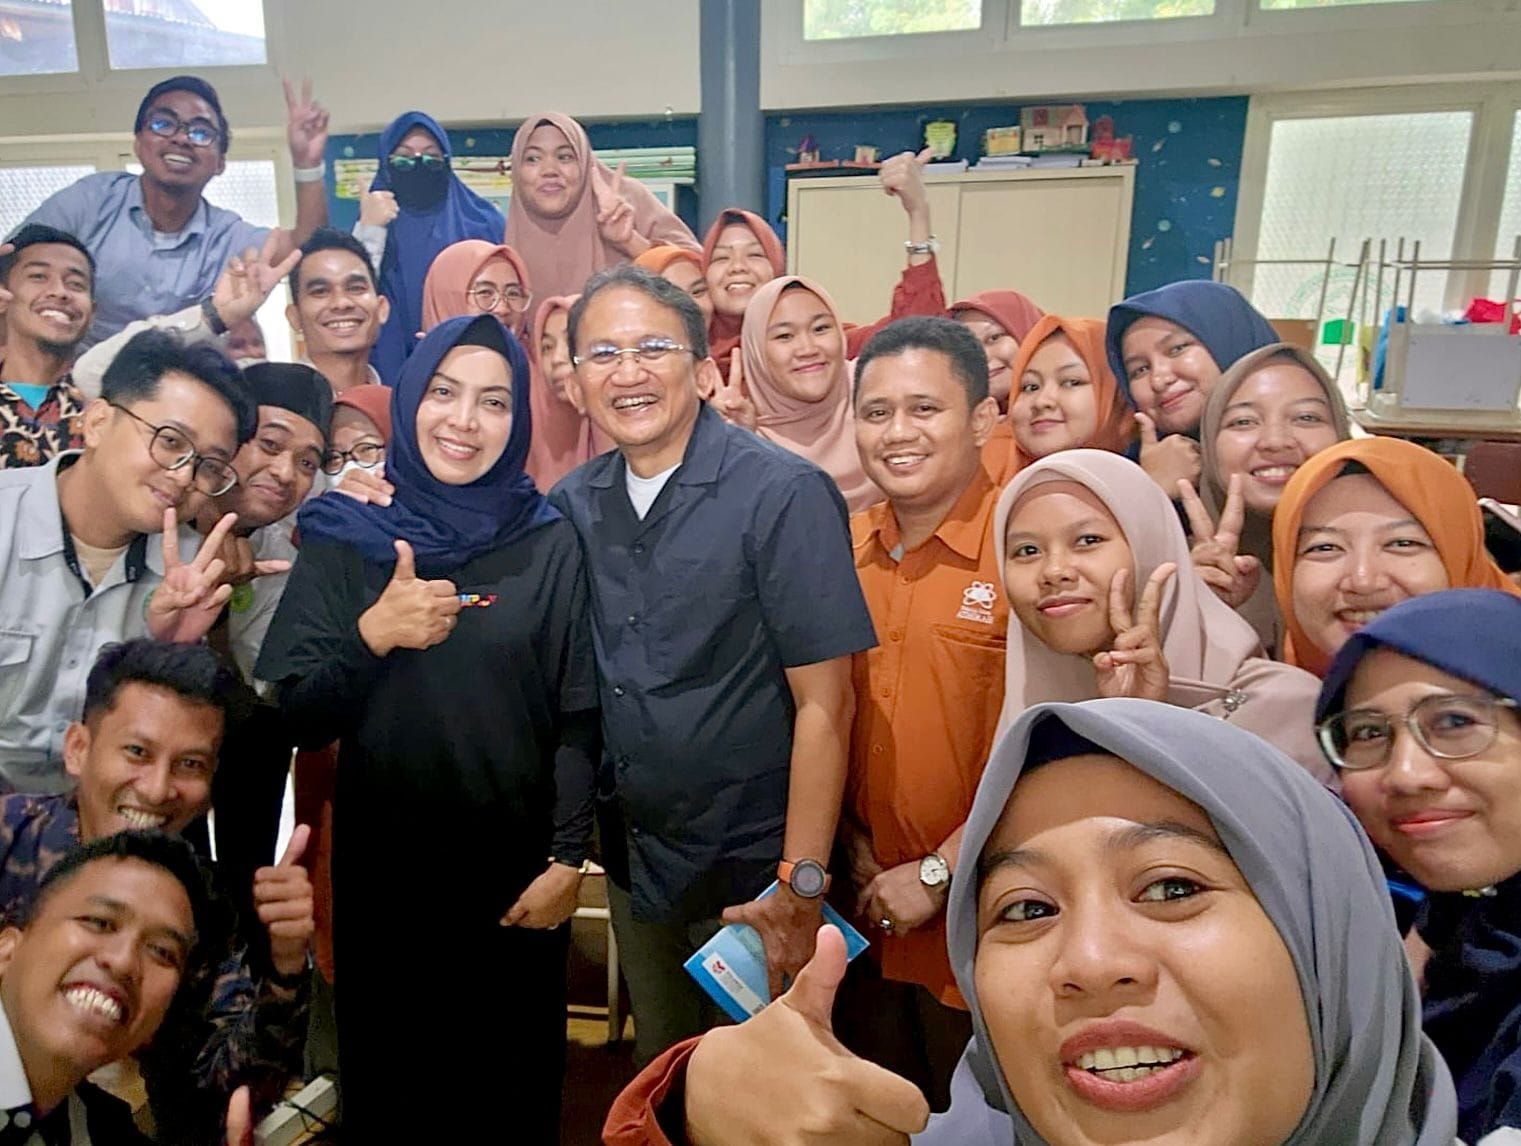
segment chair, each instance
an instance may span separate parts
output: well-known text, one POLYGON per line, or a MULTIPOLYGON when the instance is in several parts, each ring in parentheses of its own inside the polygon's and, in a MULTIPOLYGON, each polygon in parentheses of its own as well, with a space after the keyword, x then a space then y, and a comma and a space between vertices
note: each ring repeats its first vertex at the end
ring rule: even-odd
MULTIPOLYGON (((605 904, 605 895, 603 905, 579 905, 572 918, 602 921, 606 927, 607 957, 607 1042, 609 1046, 621 1043, 623 1031, 623 1018, 621 1010, 620 975, 617 943, 609 909, 605 904)), ((588 874, 590 879, 606 880, 606 872, 598 865, 592 862, 588 874)))
POLYGON ((1521 504, 1521 442, 1482 440, 1470 447, 1465 455, 1463 471, 1479 497, 1490 498, 1508 505, 1521 504))

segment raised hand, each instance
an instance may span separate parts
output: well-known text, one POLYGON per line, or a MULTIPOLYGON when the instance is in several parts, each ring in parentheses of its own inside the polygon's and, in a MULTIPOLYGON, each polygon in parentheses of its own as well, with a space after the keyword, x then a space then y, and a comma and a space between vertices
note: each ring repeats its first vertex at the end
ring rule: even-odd
POLYGON ((369 190, 362 193, 360 203, 360 222, 373 226, 386 227, 397 218, 400 209, 393 192, 386 190, 369 190))
POLYGON ((391 579, 380 597, 358 620, 360 637, 376 656, 386 656, 395 648, 426 649, 444 641, 454 629, 460 605, 455 585, 447 580, 424 580, 417 577, 413 551, 408 542, 398 539, 395 543, 397 562, 391 579))
POLYGON ((1147 414, 1136 412, 1135 418, 1139 428, 1141 448, 1139 462, 1143 470, 1171 497, 1175 494, 1179 480, 1197 481, 1201 470, 1199 444, 1192 439, 1180 434, 1171 434, 1159 440, 1155 422, 1147 414))
POLYGON ((1115 635, 1111 650, 1099 653, 1093 658, 1100 695, 1104 697, 1126 697, 1164 701, 1168 696, 1170 673, 1162 647, 1160 612, 1164 586, 1178 569, 1170 561, 1159 566, 1149 578, 1133 617, 1130 606, 1130 572, 1124 568, 1116 572, 1110 584, 1110 623, 1115 635))
POLYGON ((906 212, 912 214, 917 210, 928 210, 927 192, 923 178, 924 167, 932 160, 932 149, 926 148, 916 154, 906 151, 888 158, 881 165, 877 174, 884 194, 898 198, 906 212))
POLYGON ((218 556, 225 563, 221 578, 224 583, 236 586, 247 583, 259 577, 288 572, 292 562, 282 559, 257 560, 249 539, 228 533, 218 556))
POLYGON ((836 1146, 897 1146, 925 1128, 930 1113, 926 1099, 912 1083, 851 1053, 833 1036, 831 1017, 836 993, 846 970, 845 941, 837 928, 826 926, 817 929, 815 955, 800 971, 790 990, 742 1025, 715 1028, 702 1037, 687 1066, 684 1092, 686 1132, 691 1146, 797 1146, 826 1143, 836 1146))
POLYGON ((310 828, 303 823, 295 827, 284 854, 277 865, 258 868, 254 875, 253 898, 258 917, 268 932, 272 968, 282 977, 298 975, 306 966, 310 942, 315 930, 313 887, 306 869, 299 862, 310 839, 310 828))
POLYGON ((758 413, 754 404, 748 395, 744 375, 741 351, 737 346, 732 354, 727 379, 720 376, 717 390, 709 399, 715 410, 729 423, 754 431, 758 425, 758 413))
POLYGON ((301 251, 293 248, 290 232, 275 227, 270 233, 261 250, 246 249, 241 256, 233 256, 217 281, 213 290, 212 303, 224 326, 231 328, 252 317, 301 259, 301 251))
POLYGON ((626 165, 621 162, 609 181, 603 174, 599 165, 592 165, 592 188, 595 200, 597 225, 604 240, 633 257, 647 248, 648 242, 640 242, 638 250, 631 250, 635 245, 634 211, 631 204, 623 197, 622 188, 626 165))
POLYGON ((1197 573, 1221 599, 1233 608, 1238 608, 1252 596, 1260 580, 1262 563, 1254 556, 1237 554, 1245 519, 1245 504, 1241 489, 1241 474, 1232 474, 1227 496, 1218 527, 1211 521, 1208 511, 1189 481, 1179 481, 1177 488, 1187 515, 1193 540, 1191 559, 1197 573))
POLYGON ((582 877, 578 868, 551 861, 546 868, 522 893, 500 921, 501 926, 515 926, 533 929, 552 929, 561 925, 572 916, 578 905, 578 895, 582 877))
POLYGON ((328 138, 329 112, 312 99, 312 84, 309 78, 303 80, 299 95, 290 80, 281 78, 288 112, 287 134, 293 166, 300 168, 312 168, 323 162, 328 138))
POLYGON ((219 555, 238 517, 233 513, 225 514, 203 540, 193 560, 186 565, 181 558, 178 541, 177 511, 170 507, 165 510, 161 537, 164 577, 152 593, 146 612, 148 634, 158 640, 180 643, 198 642, 210 629, 232 592, 233 586, 222 579, 227 564, 219 555))

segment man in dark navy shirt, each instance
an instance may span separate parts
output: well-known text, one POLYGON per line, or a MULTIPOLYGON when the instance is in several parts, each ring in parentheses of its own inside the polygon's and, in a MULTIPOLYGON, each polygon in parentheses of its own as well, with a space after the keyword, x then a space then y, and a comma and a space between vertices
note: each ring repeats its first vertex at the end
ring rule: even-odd
POLYGON ((724 421, 700 399, 699 383, 717 383, 701 313, 686 292, 638 268, 620 267, 593 278, 569 317, 569 342, 576 370, 571 397, 619 447, 566 477, 551 500, 575 524, 587 552, 606 747, 600 788, 613 920, 633 1005, 639 1060, 712 1025, 718 1015, 681 964, 723 921, 750 923, 764 942, 773 993, 811 957, 843 787, 852 714, 851 655, 876 643, 854 572, 845 503, 829 477, 810 463, 724 421), (751 902, 775 878, 782 884, 774 895, 751 902))

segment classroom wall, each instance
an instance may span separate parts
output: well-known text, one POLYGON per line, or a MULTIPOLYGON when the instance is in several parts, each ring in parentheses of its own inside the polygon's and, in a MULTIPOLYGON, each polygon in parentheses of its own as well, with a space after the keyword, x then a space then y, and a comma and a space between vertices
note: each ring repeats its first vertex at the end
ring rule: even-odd
MULTIPOLYGON (((1182 278, 1208 278, 1214 242, 1232 233, 1248 104, 1246 96, 1207 99, 1149 100, 1087 103, 1090 122, 1105 114, 1113 117, 1118 136, 1132 135, 1138 160, 1126 290, 1132 294, 1182 278)), ((981 152, 982 133, 989 127, 1019 123, 1019 105, 1005 104, 852 112, 773 115, 766 119, 766 160, 769 173, 767 215, 785 235, 786 184, 784 165, 794 160, 798 142, 809 133, 818 141, 824 159, 849 158, 857 144, 877 145, 883 156, 922 147, 923 126, 932 120, 949 119, 958 123, 957 157, 975 161, 981 152)), ((1040 220, 1009 220, 1010 227, 1040 227, 1040 220)), ((902 242, 902 235, 884 236, 884 242, 902 242)))

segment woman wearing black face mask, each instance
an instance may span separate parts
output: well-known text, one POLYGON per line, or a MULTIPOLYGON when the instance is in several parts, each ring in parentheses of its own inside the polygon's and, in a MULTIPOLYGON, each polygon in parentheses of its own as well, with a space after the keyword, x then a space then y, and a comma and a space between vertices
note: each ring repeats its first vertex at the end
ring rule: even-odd
POLYGON ((383 381, 394 383, 422 328, 422 298, 427 272, 435 257, 447 246, 467 238, 501 243, 506 225, 502 213, 488 201, 467 188, 453 172, 447 134, 429 115, 411 110, 398 117, 381 133, 379 147, 380 167, 365 200, 356 234, 374 249, 383 235, 383 253, 379 261, 380 291, 390 300, 391 312, 372 351, 371 360, 383 381))

